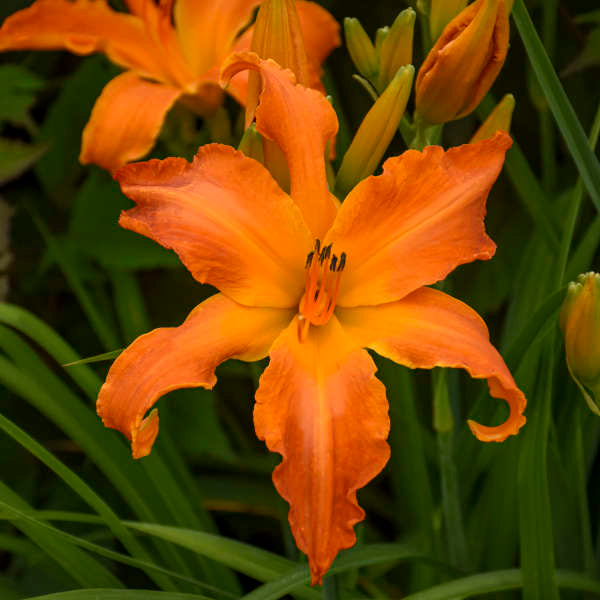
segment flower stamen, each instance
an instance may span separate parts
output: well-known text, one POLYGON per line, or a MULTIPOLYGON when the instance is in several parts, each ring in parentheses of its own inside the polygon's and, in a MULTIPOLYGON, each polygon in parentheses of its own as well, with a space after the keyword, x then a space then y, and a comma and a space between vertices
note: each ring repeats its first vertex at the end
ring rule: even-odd
POLYGON ((308 253, 305 266, 306 271, 305 280, 305 292, 300 302, 298 320, 298 337, 300 342, 305 341, 310 324, 317 326, 327 324, 334 311, 340 286, 341 274, 346 264, 346 255, 343 251, 339 256, 332 253, 332 244, 322 247, 319 238, 315 242, 315 249, 308 253))

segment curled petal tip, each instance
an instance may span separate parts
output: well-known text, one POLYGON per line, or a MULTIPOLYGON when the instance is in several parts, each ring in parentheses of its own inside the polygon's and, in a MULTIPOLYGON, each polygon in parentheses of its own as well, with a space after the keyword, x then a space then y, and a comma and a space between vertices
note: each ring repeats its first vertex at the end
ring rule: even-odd
POLYGON ((501 442, 505 441, 507 437, 517 434, 519 430, 526 422, 526 418, 522 413, 524 406, 519 406, 511 405, 511 409, 509 417, 505 422, 497 426, 491 427, 482 425, 472 420, 467 421, 472 432, 479 441, 486 442, 501 442))
POLYGON ((138 459, 147 456, 150 452, 159 430, 159 419, 157 409, 153 409, 144 419, 140 417, 136 426, 132 427, 131 434, 131 445, 133 458, 138 459))

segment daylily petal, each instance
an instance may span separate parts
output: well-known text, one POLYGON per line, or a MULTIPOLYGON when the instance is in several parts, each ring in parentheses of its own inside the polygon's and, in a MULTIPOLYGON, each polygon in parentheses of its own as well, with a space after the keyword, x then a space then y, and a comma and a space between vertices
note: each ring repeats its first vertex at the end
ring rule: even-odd
POLYGON ((116 77, 106 85, 94 106, 90 119, 83 132, 80 160, 83 164, 94 163, 112 172, 128 162, 141 158, 152 148, 159 133, 166 114, 181 94, 179 89, 141 79, 131 70, 116 77))
POLYGON ((352 527, 365 517, 356 500, 356 492, 380 472, 389 458, 389 448, 386 441, 389 430, 388 407, 383 384, 374 376, 376 368, 368 353, 357 346, 342 330, 334 316, 327 325, 311 328, 307 340, 301 344, 298 340, 296 318, 274 343, 270 353, 270 364, 262 375, 256 397, 254 420, 257 436, 264 440, 269 449, 282 455, 283 460, 273 473, 273 481, 278 491, 290 504, 289 521, 298 547, 308 555, 313 584, 320 582, 339 550, 352 546, 357 539, 352 527))
POLYGON ((418 288, 442 279, 457 266, 478 259, 490 259, 495 251, 495 243, 486 235, 483 221, 487 196, 502 167, 505 153, 513 141, 507 134, 499 132, 491 139, 474 144, 467 144, 445 151, 439 146, 426 147, 423 152, 410 150, 385 162, 382 175, 367 178, 358 184, 348 195, 326 240, 339 252, 343 251, 347 254, 346 268, 342 277, 338 305, 347 306, 375 305, 396 300, 418 288))
POLYGON ((119 430, 131 441, 133 457, 138 459, 149 453, 158 432, 159 422, 157 411, 153 410, 148 416, 144 416, 161 396, 176 389, 195 387, 212 388, 217 381, 213 370, 228 357, 251 361, 265 357, 273 341, 293 316, 293 312, 285 309, 257 308, 244 307, 220 294, 216 294, 196 307, 180 327, 156 329, 137 338, 113 363, 98 396, 97 410, 105 426, 119 430))
POLYGON ((289 196, 280 189, 265 168, 259 163, 228 146, 211 144, 201 147, 191 164, 179 157, 126 165, 114 175, 125 194, 137 203, 136 207, 121 214, 120 225, 144 235, 177 252, 182 261, 198 281, 210 283, 241 304, 255 306, 296 307, 303 292, 305 259, 312 246, 312 239, 299 211, 289 196))
POLYGON ((239 53, 229 57, 222 66, 221 77, 225 82, 240 71, 248 69, 256 70, 261 74, 263 86, 256 114, 257 129, 264 136, 276 142, 284 153, 290 171, 291 195, 300 208, 309 227, 316 237, 322 237, 330 226, 337 211, 337 205, 328 189, 324 159, 327 142, 337 133, 337 118, 333 109, 324 96, 317 91, 295 84, 295 79, 291 71, 282 69, 272 60, 261 60, 255 53, 239 53))
POLYGON ((221 62, 229 52, 239 31, 250 21, 254 8, 260 4, 260 0, 176 0, 174 12, 175 22, 178 35, 183 50, 190 65, 198 76, 203 74, 216 64, 221 62))
POLYGON ((357 344, 371 348, 378 353, 410 368, 431 368, 437 366, 465 368, 473 378, 487 378, 491 396, 506 400, 510 409, 510 415, 504 423, 495 427, 487 427, 469 420, 469 427, 480 441, 502 441, 510 435, 516 434, 526 420, 523 414, 526 404, 526 399, 515 383, 501 356, 490 342, 487 327, 479 315, 464 303, 435 289, 422 288, 398 301, 378 306, 336 309, 336 313, 346 333, 354 338, 357 344))
POLYGON ((310 87, 321 89, 322 85, 320 81, 321 65, 333 50, 341 45, 340 30, 339 24, 328 11, 314 2, 303 0, 296 0, 296 7, 304 41, 305 50, 309 64, 310 87))
POLYGON ((147 35, 143 21, 135 16, 114 11, 106 4, 105 0, 37 0, 33 5, 17 12, 7 18, 0 29, 0 51, 28 49, 66 49, 77 54, 89 54, 96 51, 105 52, 111 60, 121 65, 161 79, 166 75, 157 65, 155 47, 147 35))

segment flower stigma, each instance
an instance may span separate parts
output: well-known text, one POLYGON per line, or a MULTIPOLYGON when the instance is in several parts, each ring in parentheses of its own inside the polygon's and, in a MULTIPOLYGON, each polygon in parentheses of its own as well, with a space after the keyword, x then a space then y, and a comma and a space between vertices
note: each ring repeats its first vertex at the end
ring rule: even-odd
POLYGON ((308 253, 306 261, 305 290, 299 305, 298 326, 298 338, 300 343, 305 342, 310 324, 318 326, 326 324, 333 314, 339 292, 341 276, 346 263, 346 255, 343 251, 339 256, 332 253, 332 244, 322 247, 320 240, 316 238, 314 250, 308 253))

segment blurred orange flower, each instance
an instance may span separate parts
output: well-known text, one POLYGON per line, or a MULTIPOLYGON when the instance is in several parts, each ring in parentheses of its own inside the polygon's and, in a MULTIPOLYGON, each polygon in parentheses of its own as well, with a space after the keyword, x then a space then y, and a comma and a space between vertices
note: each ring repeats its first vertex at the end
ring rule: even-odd
POLYGON ((420 68, 416 79, 416 112, 427 124, 438 124, 465 117, 475 109, 494 82, 504 63, 507 54, 509 39, 509 23, 505 0, 476 0, 460 12, 445 28, 420 68))
MULTIPOLYGON (((104 0, 36 0, 33 5, 10 16, 0 28, 0 51, 27 49, 66 49, 76 54, 103 52, 114 62, 128 70, 108 83, 96 103, 83 135, 80 159, 82 163, 95 163, 111 171, 146 154, 153 146, 166 114, 178 99, 203 116, 212 113, 222 102, 222 91, 218 84, 219 66, 231 50, 250 49, 253 26, 238 35, 249 22, 260 0, 159 0, 125 0, 131 14, 113 11, 104 0)), ((329 13, 315 3, 297 0, 297 7, 311 73, 319 84, 320 64, 339 43, 339 26, 329 13)), ((237 77, 227 90, 243 105, 246 97, 246 77, 237 77)))
POLYGON ((119 224, 175 250, 195 278, 221 290, 195 308, 180 327, 157 329, 138 338, 116 359, 99 394, 97 409, 105 425, 119 430, 130 439, 134 458, 148 455, 159 429, 156 409, 145 416, 160 396, 177 388, 215 385, 215 367, 230 357, 250 361, 271 356, 256 394, 254 421, 257 436, 284 458, 273 474, 274 485, 290 505, 289 519, 298 547, 308 555, 313 584, 320 581, 338 552, 355 544, 354 525, 365 517, 355 493, 382 470, 388 459, 388 407, 385 390, 366 347, 411 368, 462 367, 474 378, 487 378, 491 396, 506 399, 511 412, 505 423, 491 428, 470 421, 472 432, 483 441, 501 441, 524 425, 525 399, 489 338, 484 321, 464 303, 427 286, 442 279, 459 264, 492 257, 496 247, 484 231, 485 200, 502 167, 510 136, 501 132, 488 140, 447 150, 430 146, 422 152, 410 151, 386 161, 382 175, 360 181, 341 205, 328 191, 324 159, 326 144, 337 132, 337 116, 323 95, 294 83, 294 76, 271 60, 263 61, 251 52, 228 57, 223 70, 224 80, 245 69, 258 70, 264 83, 255 118, 259 132, 279 145, 289 165, 292 192, 285 194, 262 165, 228 146, 213 144, 201 147, 192 164, 176 157, 125 166, 115 174, 123 190, 138 206, 122 213, 119 224))

